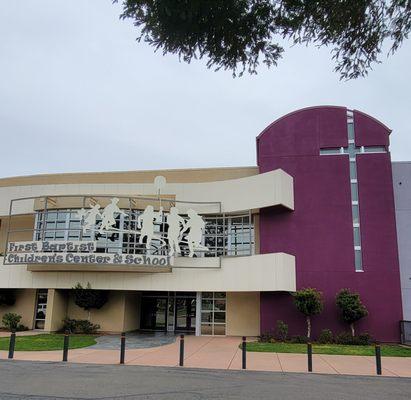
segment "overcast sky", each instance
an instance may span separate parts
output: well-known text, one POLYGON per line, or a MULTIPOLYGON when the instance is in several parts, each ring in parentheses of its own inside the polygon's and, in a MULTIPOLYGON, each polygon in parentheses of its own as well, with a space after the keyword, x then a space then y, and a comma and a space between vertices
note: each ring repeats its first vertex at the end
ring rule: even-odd
POLYGON ((1 138, 0 177, 43 173, 255 165, 255 138, 269 123, 286 113, 302 107, 325 104, 340 105, 361 110, 379 119, 393 130, 391 137, 392 160, 411 160, 410 116, 411 82, 409 75, 411 56, 411 42, 405 43, 398 53, 377 65, 365 79, 342 82, 333 70, 334 65, 327 49, 296 47, 287 49, 278 67, 268 70, 261 66, 258 75, 232 79, 230 72, 214 72, 205 68, 204 62, 180 63, 176 56, 154 53, 150 46, 136 43, 137 32, 130 21, 119 21, 121 6, 108 0, 34 0, 20 1, 0 0, 0 132, 1 138))

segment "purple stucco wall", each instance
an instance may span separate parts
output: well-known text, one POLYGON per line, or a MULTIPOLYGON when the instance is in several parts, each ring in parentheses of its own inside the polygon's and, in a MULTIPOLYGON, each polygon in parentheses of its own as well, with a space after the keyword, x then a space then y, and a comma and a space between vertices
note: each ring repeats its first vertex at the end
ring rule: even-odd
MULTIPOLYGON (((362 299, 369 311, 369 315, 357 324, 357 332, 367 331, 379 341, 399 341, 399 321, 402 317, 400 284, 390 154, 366 154, 357 156, 361 233, 364 272, 355 272, 349 168, 348 156, 319 156, 320 148, 347 146, 347 126, 346 107, 314 107, 292 113, 276 121, 263 131, 257 139, 257 152, 258 164, 261 173, 280 168, 294 177, 295 211, 287 211, 268 208, 260 211, 260 248, 262 253, 283 252, 296 255, 297 288, 315 287, 324 293, 325 307, 322 314, 313 318, 313 337, 326 327, 337 333, 348 328, 340 319, 338 311, 335 306, 335 294, 342 288, 349 288, 360 293, 362 299)), ((289 293, 261 293, 261 332, 275 329, 276 321, 280 319, 289 324, 290 334, 305 334, 305 319, 296 311, 289 293)), ((388 145, 389 130, 377 121, 359 112, 354 112, 357 145, 388 145)))

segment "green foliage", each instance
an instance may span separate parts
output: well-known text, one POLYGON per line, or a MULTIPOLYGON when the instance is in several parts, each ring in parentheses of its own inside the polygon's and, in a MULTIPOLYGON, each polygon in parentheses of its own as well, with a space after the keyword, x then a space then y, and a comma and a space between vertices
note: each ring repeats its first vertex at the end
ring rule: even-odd
POLYGON ((348 345, 349 345, 353 343, 353 336, 348 332, 342 332, 335 336, 335 341, 337 344, 348 345))
POLYGON ((7 313, 3 315, 2 321, 3 325, 9 330, 16 330, 22 317, 19 315, 15 313, 7 313))
POLYGON ((81 334, 90 334, 95 333, 100 329, 100 325, 91 323, 90 321, 86 320, 79 320, 67 318, 63 320, 64 325, 63 326, 63 331, 66 331, 70 333, 81 334))
POLYGON ((353 324, 360 319, 368 315, 368 311, 361 301, 358 293, 353 293, 348 289, 342 289, 336 296, 336 304, 341 310, 344 321, 351 324, 352 336, 355 336, 354 326, 353 324))
POLYGON ((281 320, 277 320, 276 332, 276 336, 278 339, 282 341, 286 341, 287 340, 288 332, 288 325, 281 320))
POLYGON ((306 343, 310 340, 309 339, 307 336, 301 335, 293 335, 290 340, 291 343, 301 344, 306 343))
POLYGON ((143 40, 156 49, 161 49, 165 53, 177 54, 179 58, 188 63, 195 59, 207 58, 207 68, 224 69, 240 75, 245 71, 254 74, 261 60, 268 67, 275 66, 285 50, 279 41, 295 44, 310 44, 328 47, 336 64, 335 69, 344 80, 366 75, 373 64, 379 61, 379 57, 388 40, 391 45, 387 54, 393 54, 407 37, 411 29, 411 7, 409 1, 399 0, 366 0, 362 1, 338 0, 320 1, 298 0, 275 1, 271 0, 228 0, 220 1, 198 0, 122 0, 123 10, 121 18, 125 19, 129 18, 140 31, 139 41, 143 40))
POLYGON ((319 343, 324 344, 328 344, 333 343, 333 334, 331 330, 329 329, 323 329, 320 334, 318 340, 319 343))
POLYGON ((314 288, 307 288, 297 291, 294 295, 294 302, 298 310, 306 316, 312 316, 318 314, 323 310, 322 293, 314 288))
POLYGON ((266 331, 261 334, 259 338, 259 341, 265 343, 271 343, 275 342, 275 337, 272 331, 266 331))
POLYGON ((100 290, 96 290, 92 289, 90 283, 87 283, 87 285, 84 289, 80 283, 77 283, 75 287, 73 288, 74 292, 74 298, 75 304, 82 308, 86 310, 95 309, 99 309, 107 302, 108 298, 108 291, 100 290))
MULTIPOLYGON (((41 334, 37 335, 17 336, 15 351, 46 351, 57 350, 61 351, 63 347, 64 335, 58 334, 41 334)), ((89 335, 83 336, 79 335, 74 335, 70 337, 69 344, 69 349, 81 348, 90 346, 96 344, 95 336, 89 335)), ((9 337, 0 338, 0 350, 8 350, 9 346, 9 337)))
POLYGON ((368 333, 363 333, 357 336, 353 336, 348 332, 342 332, 336 336, 335 341, 337 344, 348 345, 357 345, 364 346, 369 345, 373 343, 373 339, 371 337, 368 333))
POLYGON ((1 289, 0 292, 0 306, 3 305, 10 306, 15 304, 16 299, 14 290, 8 289, 1 289))

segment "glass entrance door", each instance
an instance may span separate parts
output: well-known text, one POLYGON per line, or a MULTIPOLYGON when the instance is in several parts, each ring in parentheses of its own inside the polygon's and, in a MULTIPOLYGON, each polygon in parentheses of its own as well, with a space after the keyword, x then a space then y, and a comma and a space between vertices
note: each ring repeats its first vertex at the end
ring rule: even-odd
POLYGON ((167 298, 149 297, 143 297, 141 305, 141 329, 166 331, 167 321, 167 298))
POLYGON ((196 298, 182 298, 176 297, 175 304, 176 304, 175 313, 175 331, 182 331, 186 332, 195 330, 196 322, 196 298))

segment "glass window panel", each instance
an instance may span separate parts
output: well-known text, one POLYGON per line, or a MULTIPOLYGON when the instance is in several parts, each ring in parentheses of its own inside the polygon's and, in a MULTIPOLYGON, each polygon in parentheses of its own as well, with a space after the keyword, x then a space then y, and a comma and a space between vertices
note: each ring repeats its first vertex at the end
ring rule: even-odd
POLYGON ((202 323, 205 322, 211 323, 212 321, 212 312, 202 312, 201 315, 201 321, 202 323))
POLYGON ((224 300, 215 300, 214 305, 214 309, 217 311, 225 311, 226 307, 226 301, 224 300))
POLYGON ((214 327, 214 335, 224 335, 226 334, 225 325, 226 324, 215 324, 214 327))
POLYGON ((226 313, 224 312, 214 312, 214 323, 225 323, 226 313))
POLYGON ((356 271, 362 271, 362 254, 361 250, 355 250, 355 267, 356 271))
POLYGON ((354 227, 354 246, 359 246, 361 245, 360 232, 360 228, 358 227, 354 227))
POLYGON ((212 335, 212 324, 201 324, 201 334, 204 335, 212 335))
POLYGON ((352 205, 353 222, 354 223, 358 223, 360 222, 359 217, 359 207, 357 203, 356 205, 352 205))
POLYGON ((358 187, 357 183, 351 183, 351 193, 352 201, 358 201, 358 187))
POLYGON ((202 292, 202 298, 211 298, 213 297, 213 293, 211 292, 202 292))
POLYGON ((224 292, 215 292, 214 294, 214 298, 218 298, 221 299, 226 297, 226 293, 224 292))
POLYGON ((350 178, 353 179, 357 179, 356 162, 352 161, 350 161, 350 178))
POLYGON ((213 300, 204 300, 203 298, 202 302, 202 306, 201 304, 202 310, 212 310, 213 308, 213 300))
POLYGON ((353 140, 355 139, 354 130, 354 124, 352 123, 348 123, 348 139, 352 139, 353 140))
POLYGON ((57 213, 55 212, 47 212, 46 217, 46 221, 55 221, 57 218, 57 213))

